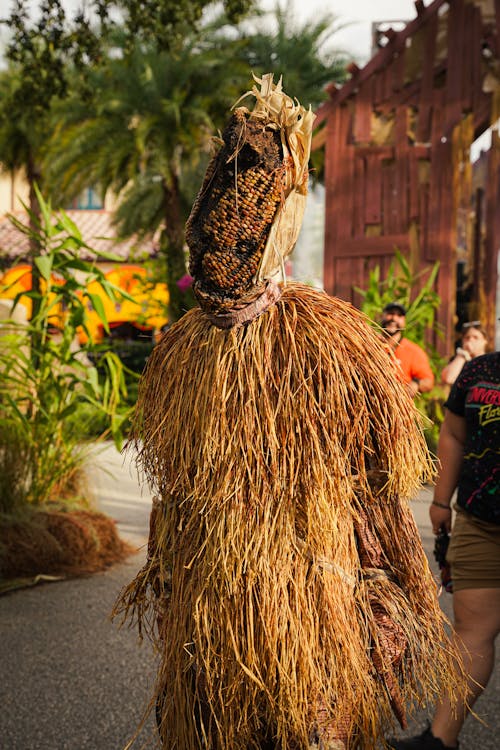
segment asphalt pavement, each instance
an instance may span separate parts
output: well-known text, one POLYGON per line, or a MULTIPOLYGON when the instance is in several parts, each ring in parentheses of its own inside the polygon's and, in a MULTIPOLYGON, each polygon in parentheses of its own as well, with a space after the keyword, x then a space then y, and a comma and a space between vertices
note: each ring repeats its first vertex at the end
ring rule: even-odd
MULTIPOLYGON (((121 456, 110 444, 98 448, 88 476, 99 507, 117 521, 120 534, 139 549, 124 563, 91 577, 40 585, 16 591, 0 597, 0 750, 124 750, 136 731, 151 694, 155 673, 155 656, 148 642, 139 642, 136 631, 110 621, 110 612, 121 588, 131 580, 144 561, 151 496, 141 485, 131 455, 121 456)), ((475 705, 479 719, 468 718, 461 737, 460 750, 497 750, 500 746, 500 669, 498 660, 487 690, 475 705)), ((433 567, 432 550, 433 539, 427 512, 431 496, 429 489, 425 489, 411 503, 426 551, 433 567)), ((133 749, 158 748, 152 717, 140 728, 133 749)), ((424 707, 409 727, 410 734, 423 729, 429 712, 424 707)), ((451 596, 443 592, 440 600, 446 613, 451 616, 451 596)))

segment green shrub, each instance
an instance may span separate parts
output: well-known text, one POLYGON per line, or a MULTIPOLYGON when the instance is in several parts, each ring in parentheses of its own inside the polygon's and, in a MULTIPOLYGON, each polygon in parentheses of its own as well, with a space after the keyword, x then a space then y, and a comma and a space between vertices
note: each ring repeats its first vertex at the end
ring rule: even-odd
POLYGON ((355 289, 363 298, 361 309, 371 320, 378 321, 385 305, 394 301, 404 304, 407 310, 405 336, 426 349, 429 348, 426 338, 426 332, 430 329, 440 332, 436 319, 436 312, 440 305, 440 298, 433 288, 439 268, 438 262, 432 268, 414 274, 402 253, 396 250, 394 260, 389 267, 386 278, 381 279, 380 267, 376 266, 370 273, 368 286, 367 290, 355 289), (422 279, 426 274, 427 278, 423 284, 422 279))
POLYGON ((139 340, 133 341, 116 339, 108 342, 109 350, 113 352, 118 356, 126 370, 127 383, 137 381, 137 377, 132 376, 141 374, 150 355, 153 349, 154 345, 153 341, 143 341, 139 340))
POLYGON ((422 409, 429 421, 427 425, 424 425, 424 433, 429 449, 434 456, 436 456, 440 429, 444 418, 444 405, 447 395, 446 389, 442 386, 437 385, 428 393, 420 395, 422 405, 422 409))
POLYGON ((12 515, 16 508, 23 503, 29 484, 30 478, 24 469, 31 464, 30 448, 29 444, 15 420, 10 419, 6 416, 0 416, 0 514, 12 515))
MULTIPOLYGON (((90 360, 97 354, 91 341, 79 348, 75 344, 79 327, 84 326, 84 306, 89 299, 108 330, 101 299, 87 292, 87 284, 97 281, 108 295, 117 300, 120 291, 108 282, 94 262, 80 260, 81 250, 91 251, 96 257, 117 260, 114 256, 95 251, 85 244, 77 227, 62 210, 56 216, 37 190, 41 213, 39 218, 29 211, 33 229, 10 218, 38 249, 32 260, 34 282, 32 291, 22 293, 31 299, 33 312, 28 325, 10 321, 4 325, 0 341, 0 458, 5 470, 2 480, 3 507, 13 509, 28 504, 38 506, 71 491, 79 471, 86 460, 87 448, 80 424, 75 417, 82 404, 94 411, 93 419, 100 418, 99 433, 101 438, 111 436, 120 447, 128 414, 124 409, 127 393, 121 360, 111 351, 99 353, 100 373, 90 360), (63 329, 54 333, 54 313, 61 309, 65 312, 63 329), (22 457, 14 470, 6 466, 18 456, 22 457), (17 445, 18 455, 12 456, 11 444, 17 445), (37 278, 43 280, 43 293, 40 288, 37 278)), ((20 301, 20 293, 14 300, 14 306, 20 301)))
MULTIPOLYGON (((431 366, 438 384, 441 370, 444 365, 443 359, 428 342, 427 331, 437 331, 437 335, 443 335, 436 320, 436 312, 440 305, 440 298, 433 288, 439 268, 439 262, 427 270, 414 274, 406 260, 400 252, 396 251, 394 260, 391 264, 386 277, 382 279, 379 265, 370 273, 367 290, 356 289, 363 299, 361 309, 377 326, 384 306, 393 301, 401 302, 407 308, 405 336, 419 345, 428 353, 431 366)), ((419 395, 416 402, 424 417, 424 432, 429 448, 434 455, 437 451, 437 441, 443 418, 443 405, 446 395, 441 386, 436 385, 431 392, 419 395)))

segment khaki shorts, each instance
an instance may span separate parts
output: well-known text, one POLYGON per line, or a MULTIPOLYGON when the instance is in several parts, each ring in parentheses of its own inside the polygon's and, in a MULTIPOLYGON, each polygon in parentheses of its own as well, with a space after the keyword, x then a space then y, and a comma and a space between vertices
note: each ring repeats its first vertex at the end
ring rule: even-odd
POLYGON ((447 560, 450 564, 453 584, 453 591, 472 588, 500 588, 500 525, 483 521, 458 508, 447 553, 447 560))

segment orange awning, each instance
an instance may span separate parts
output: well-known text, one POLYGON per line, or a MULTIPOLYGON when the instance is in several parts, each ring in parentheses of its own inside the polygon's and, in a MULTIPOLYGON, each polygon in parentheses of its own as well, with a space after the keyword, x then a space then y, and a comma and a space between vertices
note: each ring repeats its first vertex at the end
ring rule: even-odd
MULTIPOLYGON (((30 297, 21 293, 32 290, 32 283, 31 266, 27 264, 23 264, 14 267, 6 271, 0 278, 0 298, 13 300, 18 294, 22 294, 18 302, 26 308, 28 320, 30 318, 32 310, 32 301, 30 297)), ((54 304, 53 313, 49 319, 52 324, 59 327, 63 326, 63 311, 61 305, 53 303, 57 295, 52 291, 49 295, 49 305, 54 304)), ((41 277, 40 284, 42 294, 46 292, 47 288, 47 282, 41 277)), ((51 277, 51 284, 61 284, 61 280, 54 273, 51 277)))
MULTIPOLYGON (((111 300, 104 291, 100 283, 94 282, 88 285, 87 292, 100 298, 108 323, 113 324, 128 321, 149 329, 160 328, 167 323, 166 309, 168 302, 168 290, 165 283, 153 283, 148 280, 146 269, 136 265, 126 265, 114 268, 106 274, 106 280, 123 291, 134 300, 120 298, 117 291, 117 300, 111 300)), ((85 303, 86 311, 86 323, 92 338, 97 339, 101 338, 103 329, 101 319, 94 308, 91 300, 87 297, 85 303)), ((85 340, 85 335, 82 331, 81 340, 85 340)))

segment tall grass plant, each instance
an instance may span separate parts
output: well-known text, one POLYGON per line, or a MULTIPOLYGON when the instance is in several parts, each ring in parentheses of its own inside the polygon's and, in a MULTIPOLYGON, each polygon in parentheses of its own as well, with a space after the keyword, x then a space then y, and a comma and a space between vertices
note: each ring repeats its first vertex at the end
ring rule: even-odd
POLYGON ((123 439, 123 426, 128 416, 122 407, 127 397, 123 365, 115 353, 107 351, 99 352, 99 372, 94 365, 96 348, 89 336, 86 344, 78 345, 78 331, 85 328, 85 305, 92 304, 107 330, 108 326, 101 298, 86 291, 90 282, 98 282, 105 293, 115 301, 126 295, 107 281, 97 264, 99 260, 120 260, 113 255, 96 251, 86 244, 78 228, 64 211, 52 212, 51 207, 37 190, 41 212, 38 217, 28 210, 31 228, 10 217, 17 228, 29 237, 39 250, 31 260, 42 278, 42 291, 33 290, 17 294, 13 300, 13 309, 25 299, 31 299, 32 317, 26 324, 12 320, 3 321, 0 333, 0 513, 17 513, 27 506, 38 507, 50 501, 73 498, 79 491, 78 475, 83 475, 89 444, 77 421, 71 419, 83 403, 97 414, 102 428, 97 439, 112 438, 119 448, 123 439), (93 257, 91 261, 81 259, 84 254, 93 257))

